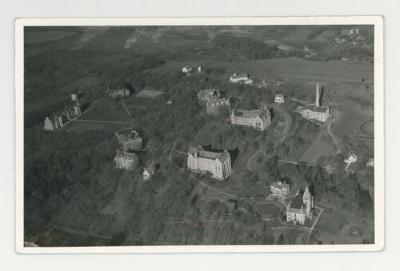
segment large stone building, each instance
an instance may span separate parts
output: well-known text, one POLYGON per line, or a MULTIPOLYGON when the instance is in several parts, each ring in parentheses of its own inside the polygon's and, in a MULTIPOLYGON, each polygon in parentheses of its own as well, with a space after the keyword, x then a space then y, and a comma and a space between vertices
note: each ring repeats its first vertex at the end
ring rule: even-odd
POLYGON ((298 224, 305 225, 306 219, 312 219, 312 210, 314 206, 313 203, 313 197, 310 192, 307 186, 306 187, 305 191, 300 190, 293 199, 287 206, 286 210, 287 222, 292 222, 295 224, 300 223, 298 224))
POLYGON ((80 104, 78 100, 75 101, 73 100, 60 111, 58 112, 53 113, 46 117, 44 123, 44 129, 48 131, 53 131, 62 127, 70 120, 82 114, 80 104))
POLYGON ((135 153, 131 152, 122 151, 117 149, 117 152, 115 157, 114 160, 116 168, 119 169, 133 170, 135 167, 138 161, 138 159, 135 153))
POLYGON ((142 138, 141 138, 136 130, 130 128, 128 129, 121 130, 115 133, 116 136, 121 150, 126 151, 133 151, 131 150, 137 151, 141 149, 142 147, 142 138))
POLYGON ((231 170, 231 160, 229 152, 225 150, 221 152, 208 151, 204 150, 202 146, 196 147, 190 147, 188 152, 187 165, 188 169, 195 172, 209 172, 212 174, 212 178, 220 180, 223 180, 230 176, 231 170))
POLYGON ((328 119, 330 114, 330 110, 328 106, 322 106, 321 103, 321 98, 320 93, 321 95, 319 83, 317 81, 316 88, 316 93, 315 104, 311 105, 309 105, 300 110, 300 115, 301 113, 302 117, 307 119, 321 121, 319 122, 324 122, 328 119))
POLYGON ((269 110, 265 105, 265 108, 261 110, 247 110, 235 109, 231 111, 231 114, 230 119, 232 124, 237 125, 248 126, 258 130, 263 131, 267 129, 271 122, 271 115, 269 110))
POLYGON ((230 80, 228 80, 232 83, 250 84, 254 83, 253 82, 253 78, 252 80, 249 74, 243 74, 245 73, 238 74, 234 73, 231 77, 230 75, 230 80))
POLYGON ((206 104, 209 100, 213 99, 217 99, 221 98, 221 94, 219 89, 216 89, 210 88, 208 89, 200 90, 197 95, 197 97, 200 103, 202 104, 206 104))

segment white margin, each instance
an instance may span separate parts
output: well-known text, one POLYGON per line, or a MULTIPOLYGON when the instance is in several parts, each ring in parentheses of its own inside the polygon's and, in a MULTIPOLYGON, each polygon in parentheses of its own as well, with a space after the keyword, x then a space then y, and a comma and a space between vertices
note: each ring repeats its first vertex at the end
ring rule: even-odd
POLYGON ((261 252, 323 252, 352 251, 379 251, 384 250, 384 122, 384 33, 382 16, 317 16, 315 17, 208 17, 142 18, 21 18, 15 19, 15 134, 16 144, 15 148, 16 156, 15 166, 16 190, 16 251, 23 254, 94 253, 207 253, 211 252, 218 253, 261 252), (357 25, 370 24, 375 26, 374 45, 374 141, 375 163, 374 189, 375 215, 375 244, 347 245, 198 245, 160 246, 76 247, 24 247, 24 214, 24 186, 23 182, 24 174, 24 159, 23 142, 24 128, 23 124, 24 114, 24 26, 119 26, 150 25, 330 25, 328 24, 349 25, 357 25))

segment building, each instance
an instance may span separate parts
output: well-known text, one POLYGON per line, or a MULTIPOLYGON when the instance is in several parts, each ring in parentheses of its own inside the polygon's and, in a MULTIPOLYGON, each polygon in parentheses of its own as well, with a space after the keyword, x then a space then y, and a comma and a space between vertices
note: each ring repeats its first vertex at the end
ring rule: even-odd
POLYGON ((191 65, 187 65, 189 66, 182 67, 182 73, 189 74, 190 74, 190 73, 192 70, 193 69, 191 65))
POLYGON ((212 99, 216 99, 221 98, 221 94, 219 89, 216 89, 210 88, 208 89, 200 90, 197 95, 197 97, 200 103, 204 104, 208 101, 212 99))
POLYGON ((146 181, 151 180, 151 179, 154 174, 154 167, 150 166, 151 167, 144 168, 142 175, 143 176, 143 180, 146 181))
POLYGON ((295 224, 300 223, 298 224, 305 225, 306 219, 312 219, 312 210, 314 206, 313 200, 313 196, 311 194, 307 186, 304 192, 301 190, 296 193, 296 195, 291 202, 287 205, 286 212, 287 222, 292 222, 295 224))
POLYGON ((142 147, 142 138, 141 138, 136 130, 129 128, 130 129, 126 129, 116 132, 115 134, 118 140, 118 143, 122 151, 128 151, 132 150, 137 151, 141 149, 142 147))
POLYGON ((280 104, 285 102, 285 99, 283 94, 276 94, 274 100, 275 103, 280 104))
POLYGON ((366 164, 367 167, 374 167, 374 158, 370 158, 366 164))
POLYGON ((349 151, 348 157, 343 161, 347 164, 345 168, 345 171, 347 171, 347 170, 351 164, 356 162, 358 159, 357 155, 356 154, 356 153, 351 151, 350 153, 349 151))
POLYGON ((231 160, 229 152, 225 150, 221 152, 209 151, 204 150, 202 146, 196 147, 190 147, 188 152, 187 165, 188 169, 195 172, 209 172, 212 174, 212 178, 219 180, 223 180, 227 178, 231 173, 231 160))
POLYGON ((307 119, 314 120, 322 122, 326 122, 329 117, 330 113, 330 108, 327 106, 321 106, 321 102, 320 87, 318 81, 316 84, 316 93, 315 104, 306 106, 300 110, 300 113, 302 117, 307 119))
POLYGON ((44 123, 44 130, 51 131, 53 131, 62 127, 70 120, 80 115, 81 115, 81 107, 79 101, 72 101, 64 107, 61 111, 53 113, 48 116, 46 116, 44 123))
POLYGON ((253 83, 253 79, 251 79, 249 74, 243 74, 245 73, 239 74, 234 73, 231 77, 230 75, 230 82, 233 83, 251 84, 253 83))
POLYGON ((343 36, 349 36, 357 34, 359 34, 359 28, 352 28, 350 29, 343 29, 340 31, 340 35, 343 36))
POLYGON ((290 191, 289 183, 288 185, 286 182, 278 181, 273 183, 272 183, 270 187, 270 190, 273 196, 280 197, 285 197, 289 195, 290 191))
POLYGON ((212 98, 214 99, 209 99, 206 104, 206 112, 211 115, 215 115, 221 112, 224 108, 228 110, 229 113, 230 106, 230 102, 228 98, 212 98))
POLYGON ((109 96, 115 99, 118 98, 125 98, 130 96, 131 94, 129 89, 124 87, 119 87, 121 88, 111 88, 113 89, 108 88, 106 92, 109 96))
POLYGON ((135 167, 138 161, 138 159, 135 153, 118 150, 117 151, 116 155, 114 159, 116 169, 120 169, 133 170, 135 167))
POLYGON ((239 125, 251 127, 258 130, 263 131, 267 129, 271 122, 271 116, 270 112, 266 106, 263 110, 247 110, 235 109, 231 111, 231 115, 230 119, 232 124, 235 125, 239 125))

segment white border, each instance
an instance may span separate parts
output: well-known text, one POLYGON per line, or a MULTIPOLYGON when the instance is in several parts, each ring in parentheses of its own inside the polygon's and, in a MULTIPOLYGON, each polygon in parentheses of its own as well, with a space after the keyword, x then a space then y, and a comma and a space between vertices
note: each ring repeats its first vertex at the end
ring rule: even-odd
POLYGON ((383 62, 384 58, 383 45, 383 16, 322 16, 320 17, 212 17, 140 18, 19 18, 15 20, 15 85, 16 91, 15 98, 16 118, 15 116, 16 160, 15 176, 16 180, 16 252, 25 254, 52 253, 194 253, 217 252, 223 253, 230 252, 315 252, 350 251, 378 251, 384 249, 384 83, 383 62), (353 25, 371 24, 375 25, 374 58, 374 119, 375 183, 375 244, 349 245, 212 245, 156 246, 135 246, 99 247, 24 247, 23 220, 23 185, 24 167, 23 139, 24 129, 23 125, 24 109, 24 39, 23 30, 24 26, 72 26, 83 25, 87 26, 150 25, 328 25, 331 24, 353 25))

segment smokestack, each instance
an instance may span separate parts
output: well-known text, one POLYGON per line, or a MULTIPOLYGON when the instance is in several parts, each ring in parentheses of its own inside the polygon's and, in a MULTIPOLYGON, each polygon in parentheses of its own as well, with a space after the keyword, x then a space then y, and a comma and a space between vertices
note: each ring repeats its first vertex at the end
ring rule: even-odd
POLYGON ((317 82, 316 85, 316 96, 315 105, 316 107, 320 107, 320 93, 319 86, 319 82, 317 82))

